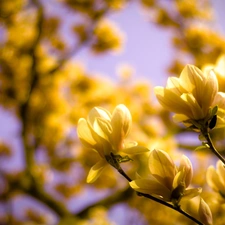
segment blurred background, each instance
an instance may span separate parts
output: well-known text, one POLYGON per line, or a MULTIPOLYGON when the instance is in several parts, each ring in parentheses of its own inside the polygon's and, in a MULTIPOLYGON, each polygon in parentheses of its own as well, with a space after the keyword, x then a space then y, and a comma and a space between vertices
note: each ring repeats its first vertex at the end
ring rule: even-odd
MULTIPOLYGON (((164 224, 192 224, 188 219, 158 204, 139 197, 130 189, 128 183, 110 167, 94 184, 86 184, 86 177, 90 168, 97 162, 99 156, 93 151, 82 146, 77 137, 76 131, 77 121, 82 117, 86 118, 92 107, 101 106, 111 111, 118 104, 123 103, 130 109, 133 119, 133 127, 129 138, 150 149, 157 147, 167 151, 175 161, 179 161, 181 155, 185 153, 191 158, 195 168, 193 184, 203 187, 207 202, 214 198, 213 192, 207 187, 205 177, 202 175, 210 164, 216 161, 209 152, 192 152, 200 143, 197 135, 172 122, 170 113, 160 107, 156 101, 153 92, 153 87, 157 85, 165 85, 168 76, 178 76, 187 63, 197 65, 200 69, 207 65, 216 65, 218 58, 225 53, 225 22, 223 18, 225 2, 221 0, 83 0, 0 0, 0 180, 0 225, 13 224, 35 224, 61 225, 68 224, 95 225, 104 224, 133 225, 162 224, 162 214, 164 224)), ((128 174, 135 178, 135 173, 147 174, 147 155, 133 157, 133 161, 123 165, 128 174)), ((224 130, 214 134, 214 139, 219 149, 223 153, 224 130)), ((217 224, 224 224, 220 209, 212 205, 217 224)), ((219 80, 221 91, 225 90, 224 76, 219 80)))

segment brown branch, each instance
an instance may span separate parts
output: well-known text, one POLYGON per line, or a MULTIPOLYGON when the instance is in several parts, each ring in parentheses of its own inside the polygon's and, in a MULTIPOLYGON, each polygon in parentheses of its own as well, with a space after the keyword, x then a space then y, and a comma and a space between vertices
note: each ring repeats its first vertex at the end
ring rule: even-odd
POLYGON ((32 59, 32 64, 30 72, 31 81, 30 84, 30 89, 29 91, 27 100, 21 105, 20 114, 23 124, 23 129, 25 132, 27 119, 28 109, 29 103, 31 95, 34 89, 37 84, 38 80, 37 61, 36 54, 36 50, 40 42, 41 38, 42 31, 44 19, 44 14, 43 5, 42 7, 38 0, 33 0, 33 2, 37 8, 37 35, 32 47, 30 50, 29 54, 31 55, 32 59))
POLYGON ((43 26, 44 18, 44 11, 43 7, 38 0, 34 0, 31 2, 36 6, 37 10, 37 35, 32 47, 29 52, 32 58, 32 64, 30 74, 31 79, 30 84, 30 88, 27 100, 21 105, 20 110, 20 115, 22 122, 22 127, 21 134, 23 142, 24 150, 25 154, 26 172, 26 178, 29 184, 26 186, 20 182, 15 185, 14 184, 10 184, 11 187, 16 187, 23 192, 32 196, 46 205, 53 210, 60 216, 65 216, 69 214, 69 213, 65 206, 61 202, 54 199, 51 195, 47 194, 42 186, 35 179, 32 174, 32 167, 34 164, 34 152, 36 147, 34 143, 30 143, 29 139, 28 126, 28 118, 30 99, 33 91, 38 83, 38 79, 39 75, 37 69, 37 63, 38 63, 36 55, 36 50, 41 40, 43 26))
POLYGON ((46 193, 44 189, 40 188, 40 186, 38 183, 36 186, 36 182, 33 182, 29 189, 24 189, 25 193, 30 195, 42 203, 46 205, 52 210, 60 217, 65 217, 71 215, 71 214, 65 205, 61 202, 50 195, 51 194, 46 193))
POLYGON ((220 160, 221 160, 224 165, 225 165, 225 159, 217 150, 213 143, 211 138, 207 127, 206 126, 202 128, 201 131, 202 134, 205 138, 209 147, 209 148, 214 155, 220 160))
MULTIPOLYGON (((64 204, 63 204, 45 191, 42 184, 39 184, 38 180, 33 176, 32 172, 32 168, 35 163, 34 154, 36 147, 35 140, 31 143, 29 139, 29 133, 28 128, 29 122, 28 120, 30 100, 33 92, 37 86, 39 81, 39 73, 37 69, 38 60, 36 54, 36 50, 40 42, 41 42, 43 25, 44 21, 44 10, 42 4, 37 0, 32 0, 32 3, 36 6, 37 10, 37 20, 36 24, 37 34, 29 53, 32 58, 32 64, 30 72, 30 87, 29 91, 28 96, 25 102, 20 106, 19 113, 22 123, 21 135, 22 137, 25 155, 26 171, 25 175, 28 183, 26 186, 21 182, 14 184, 10 182, 10 187, 14 187, 18 190, 33 197, 37 200, 45 204, 57 214, 58 216, 63 217, 70 215, 71 217, 71 214, 64 204)), ((84 46, 88 45, 91 40, 92 36, 93 30, 97 22, 100 18, 99 16, 90 27, 87 40, 84 41, 77 44, 72 51, 63 56, 56 67, 49 71, 47 75, 51 75, 62 67, 67 61, 81 50, 84 46)), ((83 216, 88 212, 89 207, 86 208, 79 213, 78 212, 78 216, 83 216)), ((95 204, 105 204, 110 199, 107 199, 95 204)), ((112 199, 112 197, 109 204, 111 204, 118 198, 112 199)), ((108 11, 108 9, 101 15, 104 16, 108 11)), ((119 198, 124 194, 120 193, 119 198)))
POLYGON ((34 179, 26 173, 20 174, 14 175, 16 176, 8 175, 7 173, 3 172, 0 171, 0 175, 3 177, 7 187, 4 191, 0 196, 0 201, 7 202, 8 202, 13 198, 15 193, 21 193, 25 195, 28 195, 32 197, 36 200, 44 204, 57 214, 60 217, 64 217, 71 214, 63 203, 53 197, 45 192, 45 191, 39 183, 34 179))

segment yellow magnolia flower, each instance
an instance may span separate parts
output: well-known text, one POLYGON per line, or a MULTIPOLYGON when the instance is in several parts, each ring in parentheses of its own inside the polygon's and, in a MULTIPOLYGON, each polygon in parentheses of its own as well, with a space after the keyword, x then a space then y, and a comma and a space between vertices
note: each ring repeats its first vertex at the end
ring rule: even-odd
MULTIPOLYGON (((192 65, 187 65, 183 70, 179 78, 173 77, 168 78, 166 87, 155 87, 154 91, 155 91, 156 96, 161 105, 170 111, 175 112, 174 119, 180 122, 184 122, 190 119, 196 121, 202 120, 206 119, 210 117, 209 110, 213 108, 217 105, 223 106, 225 103, 225 98, 224 93, 218 92, 218 82, 215 74, 212 70, 208 70, 204 73, 199 69, 192 65)), ((224 107, 220 114, 222 122, 224 121, 224 112, 224 107)))
POLYGON ((211 210, 209 206, 204 200, 204 199, 199 196, 193 198, 187 202, 187 201, 184 203, 182 208, 188 213, 198 220, 202 222, 205 225, 211 225, 213 224, 213 220, 211 210))
POLYGON ((200 200, 198 212, 199 217, 201 221, 202 222, 204 223, 202 224, 208 225, 212 225, 213 223, 212 214, 210 209, 207 203, 201 198, 200 199, 200 200))
POLYGON ((130 182, 130 186, 137 191, 143 193, 155 196, 164 200, 168 202, 172 202, 177 205, 182 198, 192 198, 196 196, 201 192, 201 188, 187 189, 190 184, 192 179, 193 173, 192 165, 190 161, 187 157, 183 155, 181 159, 180 166, 177 168, 173 161, 167 153, 161 150, 154 149, 150 153, 149 162, 149 166, 150 174, 148 178, 142 178, 134 180, 135 181, 130 182))
POLYGON ((225 168, 222 162, 219 160, 216 165, 216 170, 213 166, 209 166, 208 170, 207 171, 206 177, 208 185, 216 192, 220 194, 220 200, 225 200, 225 168))
MULTIPOLYGON (((99 107, 95 107, 90 111, 87 119, 81 118, 78 122, 77 132, 79 138, 85 147, 93 149, 99 153, 101 160, 94 165, 91 169, 88 175, 87 180, 88 183, 94 182, 99 176, 103 170, 108 164, 108 159, 111 154, 118 156, 120 153, 131 154, 136 154, 148 151, 148 149, 140 146, 138 146, 136 142, 131 142, 125 143, 124 140, 127 136, 130 131, 132 122, 132 118, 130 113, 126 106, 120 103, 114 110, 112 114, 103 108, 99 107)), ((125 158, 121 157, 120 159, 121 161, 125 158)), ((128 160, 129 158, 124 157, 128 160)))

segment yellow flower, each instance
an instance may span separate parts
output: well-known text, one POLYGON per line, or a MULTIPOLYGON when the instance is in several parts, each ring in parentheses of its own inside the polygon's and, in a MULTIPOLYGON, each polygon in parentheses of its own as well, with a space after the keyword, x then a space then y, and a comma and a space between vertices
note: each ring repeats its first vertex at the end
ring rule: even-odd
POLYGON ((187 65, 183 70, 179 78, 173 77, 168 78, 167 84, 165 88, 161 87, 155 87, 154 91, 155 91, 156 96, 162 106, 171 111, 175 113, 174 117, 175 121, 184 122, 190 119, 196 121, 203 120, 209 118, 209 110, 213 108, 218 105, 218 101, 222 101, 221 105, 225 104, 225 98, 223 94, 218 91, 218 82, 215 74, 212 70, 208 70, 204 73, 199 69, 192 65, 187 65))
POLYGON ((219 160, 216 165, 217 169, 216 170, 213 166, 209 166, 208 170, 207 171, 206 177, 208 185, 216 192, 219 193, 222 198, 219 198, 225 200, 225 169, 223 163, 219 160))
MULTIPOLYGON (((143 147, 138 146, 136 142, 131 142, 125 143, 124 140, 130 132, 132 122, 132 118, 130 113, 126 106, 120 103, 114 110, 112 114, 103 108, 99 107, 94 107, 89 113, 87 120, 82 118, 78 121, 78 125, 77 130, 78 136, 85 147, 93 149, 99 153, 101 160, 92 167, 87 178, 88 183, 94 182, 99 176, 103 170, 108 164, 107 160, 111 153, 115 155, 119 155, 120 153, 131 154, 136 154, 148 151, 148 149, 143 147)), ((124 158, 119 158, 122 160, 124 158)))
POLYGON ((179 168, 177 168, 173 161, 167 153, 161 150, 154 149, 150 153, 149 162, 149 166, 150 174, 148 178, 141 178, 130 182, 130 186, 137 191, 143 193, 155 196, 164 200, 168 202, 172 202, 177 205, 182 198, 192 198, 196 196, 201 192, 201 188, 187 189, 190 184, 192 179, 193 173, 192 165, 190 161, 187 157, 183 155, 180 164, 179 168))
POLYGON ((194 198, 193 198, 187 202, 187 200, 183 205, 183 209, 189 214, 193 217, 202 222, 202 224, 207 225, 211 225, 213 224, 213 220, 212 215, 210 208, 206 202, 205 203, 204 199, 199 196, 194 198))
POLYGON ((124 41, 124 35, 116 25, 112 22, 104 19, 105 20, 100 20, 96 25, 93 32, 94 32, 94 36, 95 40, 92 45, 92 50, 96 53, 103 53, 111 50, 115 52, 119 52, 122 50, 124 41))
POLYGON ((203 224, 208 225, 212 225, 213 223, 212 214, 210 209, 207 203, 201 198, 200 199, 199 207, 198 212, 198 214, 200 218, 201 222, 203 222, 203 224))

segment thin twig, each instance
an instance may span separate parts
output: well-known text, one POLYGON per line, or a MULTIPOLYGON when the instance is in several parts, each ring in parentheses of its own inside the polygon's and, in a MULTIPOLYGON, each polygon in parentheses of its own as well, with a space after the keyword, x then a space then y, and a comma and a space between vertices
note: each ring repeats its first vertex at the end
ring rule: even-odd
POLYGON ((28 185, 25 187, 22 183, 17 183, 17 188, 27 194, 32 196, 38 200, 45 204, 57 214, 57 215, 62 217, 68 215, 69 213, 68 209, 59 201, 58 201, 53 197, 45 192, 44 188, 38 182, 32 174, 32 168, 34 164, 34 154, 36 146, 35 146, 34 142, 30 143, 29 139, 28 128, 28 118, 30 99, 32 94, 38 83, 39 75, 37 69, 37 63, 38 63, 36 55, 36 50, 41 40, 44 20, 44 10, 42 4, 37 0, 32 0, 33 4, 37 7, 37 21, 36 28, 38 32, 36 37, 33 43, 33 45, 30 51, 30 54, 32 58, 32 64, 30 72, 31 76, 30 87, 28 97, 25 102, 21 105, 20 110, 20 115, 22 122, 22 127, 21 134, 23 142, 24 150, 25 154, 26 170, 26 175, 25 175, 28 180, 28 185))
POLYGON ((225 160, 221 154, 219 153, 214 145, 212 140, 210 136, 208 123, 204 125, 203 125, 200 130, 202 135, 203 135, 207 142, 209 148, 213 154, 217 156, 217 158, 221 160, 225 166, 225 160))
MULTIPOLYGON (((195 218, 190 215, 181 209, 180 206, 175 206, 169 203, 162 200, 151 195, 139 192, 137 192, 138 196, 142 196, 146 198, 150 199, 156 202, 174 210, 180 213, 188 218, 194 222, 199 225, 205 225, 199 221, 195 218)), ((117 169, 117 170, 127 181, 131 182, 132 180, 124 171, 121 167, 119 163, 114 160, 113 159, 114 165, 111 163, 110 163, 113 167, 117 169)), ((111 154, 112 157, 115 155, 111 154)))
POLYGON ((209 132, 205 132, 203 133, 202 131, 202 133, 206 140, 209 146, 209 147, 213 154, 215 154, 223 163, 225 166, 225 160, 221 154, 219 153, 214 145, 210 136, 209 132))
POLYGON ((177 211, 182 214, 196 223, 200 225, 205 225, 199 221, 195 218, 190 215, 184 211, 179 207, 176 207, 171 204, 168 203, 162 200, 152 196, 151 195, 138 192, 137 192, 139 196, 143 196, 152 200, 159 203, 172 209, 176 211, 177 211))

